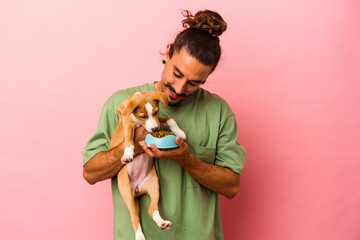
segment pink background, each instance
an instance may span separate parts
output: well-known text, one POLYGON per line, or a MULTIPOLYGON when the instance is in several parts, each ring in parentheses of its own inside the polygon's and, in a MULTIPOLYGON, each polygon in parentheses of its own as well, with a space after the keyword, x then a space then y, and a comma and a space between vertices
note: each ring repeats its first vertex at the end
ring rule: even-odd
POLYGON ((82 149, 95 130, 103 102, 116 90, 158 80, 162 70, 160 53, 181 29, 180 8, 192 10, 210 9, 219 11, 230 27, 221 37, 223 57, 218 67, 204 87, 224 97, 232 107, 237 117, 239 129, 239 141, 248 151, 239 194, 232 201, 221 197, 225 239, 268 240, 340 239, 353 240, 360 239, 360 93, 360 5, 357 0, 235 1, 168 1, 88 1, 74 0, 50 1, 0 0, 0 106, 1 110, 0 169, 0 239, 112 239, 112 204, 109 180, 90 187, 82 177, 82 149))

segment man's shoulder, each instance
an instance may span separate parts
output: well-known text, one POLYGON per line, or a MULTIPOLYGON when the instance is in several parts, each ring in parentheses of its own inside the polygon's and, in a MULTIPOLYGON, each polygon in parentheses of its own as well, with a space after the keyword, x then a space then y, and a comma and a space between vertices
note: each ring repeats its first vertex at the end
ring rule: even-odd
POLYGON ((227 101, 222 97, 216 94, 202 88, 200 89, 198 100, 203 108, 205 109, 212 109, 218 112, 222 115, 229 116, 229 115, 233 115, 233 112, 230 106, 227 101))
POLYGON ((220 96, 207 90, 203 88, 198 89, 200 90, 200 96, 201 94, 202 98, 209 99, 216 101, 223 101, 224 99, 220 96))
POLYGON ((229 105, 226 100, 222 97, 205 89, 201 88, 199 94, 199 100, 208 104, 217 105, 225 107, 229 107, 229 105))

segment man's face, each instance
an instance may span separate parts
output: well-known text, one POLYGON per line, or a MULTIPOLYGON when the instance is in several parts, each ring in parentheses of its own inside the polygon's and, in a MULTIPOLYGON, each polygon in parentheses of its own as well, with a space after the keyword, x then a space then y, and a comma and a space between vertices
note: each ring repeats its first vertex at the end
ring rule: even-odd
POLYGON ((204 65, 194 58, 187 52, 186 48, 182 48, 179 53, 174 52, 171 60, 168 56, 169 48, 168 44, 167 50, 164 56, 164 60, 167 60, 162 74, 161 81, 157 83, 157 89, 155 90, 161 91, 167 94, 169 101, 169 105, 175 105, 180 102, 186 99, 204 83, 211 72, 211 67, 204 65))

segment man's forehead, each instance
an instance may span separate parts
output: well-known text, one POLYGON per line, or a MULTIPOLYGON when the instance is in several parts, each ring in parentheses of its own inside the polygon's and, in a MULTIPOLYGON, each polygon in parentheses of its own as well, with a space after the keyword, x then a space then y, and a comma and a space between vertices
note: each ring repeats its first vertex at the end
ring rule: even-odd
POLYGON ((201 83, 202 83, 206 80, 207 76, 208 76, 206 72, 202 71, 194 72, 196 73, 192 72, 191 74, 182 73, 186 71, 184 70, 180 70, 178 66, 174 64, 173 66, 173 70, 178 73, 178 74, 182 76, 180 77, 185 76, 188 78, 189 82, 190 81, 201 83), (188 76, 185 75, 190 75, 188 76))
POLYGON ((181 74, 194 80, 204 81, 209 75, 211 72, 212 67, 204 65, 195 58, 190 55, 187 51, 183 49, 178 53, 174 53, 173 58, 172 56, 173 62, 173 70, 181 74))

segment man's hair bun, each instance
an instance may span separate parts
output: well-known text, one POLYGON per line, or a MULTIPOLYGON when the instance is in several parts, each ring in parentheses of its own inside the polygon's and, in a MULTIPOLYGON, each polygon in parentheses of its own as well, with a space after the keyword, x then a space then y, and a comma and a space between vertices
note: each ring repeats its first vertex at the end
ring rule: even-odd
POLYGON ((191 28, 191 27, 207 31, 210 35, 215 36, 219 36, 226 30, 227 26, 226 22, 223 19, 218 13, 208 10, 199 11, 193 16, 190 11, 186 10, 182 10, 182 15, 187 18, 183 20, 182 24, 184 28, 191 28))

